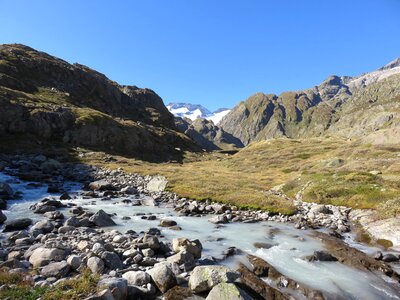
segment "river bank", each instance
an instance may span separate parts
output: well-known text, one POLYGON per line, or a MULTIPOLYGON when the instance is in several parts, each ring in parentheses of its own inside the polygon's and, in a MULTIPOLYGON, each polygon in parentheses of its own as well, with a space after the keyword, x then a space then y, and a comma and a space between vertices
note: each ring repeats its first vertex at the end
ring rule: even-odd
MULTIPOLYGON (((41 156, 2 157, 2 181, 8 185, 9 198, 2 232, 2 266, 17 272, 29 272, 34 268, 40 273, 32 277, 34 286, 55 286, 67 278, 78 276, 87 268, 101 276, 97 285, 103 298, 91 299, 108 299, 110 292, 116 300, 134 296, 152 299, 157 297, 180 294, 212 299, 220 299, 221 294, 229 292, 241 299, 256 298, 255 294, 274 295, 275 299, 284 299, 290 295, 296 298, 326 299, 332 296, 357 299, 368 295, 381 300, 384 294, 398 299, 398 276, 389 265, 349 246, 336 236, 350 237, 349 209, 301 203, 298 215, 287 216, 259 211, 248 211, 232 206, 217 203, 190 201, 164 191, 166 183, 163 178, 127 174, 119 170, 106 170, 83 165, 66 164, 41 156), (319 233, 315 237, 313 229, 318 227, 332 234, 319 233), (249 254, 257 256, 262 262, 255 265, 249 254), (276 277, 267 274, 270 267, 276 270, 276 277), (322 278, 317 282, 313 276, 318 271, 322 278), (204 273, 211 272, 212 276, 202 280, 204 273), (255 288, 263 282, 262 293, 255 288), (339 255, 338 249, 348 249, 339 255), (238 270, 238 263, 245 263, 238 270), (364 288, 369 283, 373 288, 364 288)), ((365 247, 371 255, 378 249, 365 247)))

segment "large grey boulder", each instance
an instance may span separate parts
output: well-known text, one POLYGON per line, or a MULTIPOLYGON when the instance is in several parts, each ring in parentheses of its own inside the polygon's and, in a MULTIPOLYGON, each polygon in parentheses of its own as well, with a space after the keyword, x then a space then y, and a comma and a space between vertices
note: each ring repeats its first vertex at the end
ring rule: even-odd
POLYGON ((33 265, 34 268, 43 266, 49 264, 49 262, 54 261, 60 261, 64 259, 65 259, 65 251, 61 249, 55 248, 46 248, 40 247, 34 250, 29 258, 29 262, 33 265))
POLYGON ((107 213, 102 210, 99 210, 99 211, 89 218, 89 221, 95 224, 96 226, 103 227, 116 225, 116 224, 107 213))
POLYGON ((190 278, 189 282, 189 286, 191 290, 195 293, 199 293, 209 291, 215 286, 220 283, 231 283, 235 281, 239 277, 238 273, 224 266, 210 265, 208 266, 197 266, 193 271, 190 278))
POLYGON ((105 262, 105 266, 108 268, 112 270, 119 269, 123 269, 123 264, 120 258, 117 253, 109 251, 106 251, 101 254, 101 259, 105 262))
POLYGON ((102 288, 106 288, 110 290, 115 300, 125 300, 127 299, 128 291, 128 284, 125 278, 106 278, 101 280, 98 283, 98 287, 102 288))
POLYGON ((57 262, 51 263, 42 268, 41 273, 43 276, 48 277, 56 277, 61 278, 67 275, 70 269, 70 265, 65 261, 60 261, 62 262, 57 262))
POLYGON ((156 206, 158 205, 157 201, 153 198, 149 196, 144 196, 144 197, 140 199, 140 204, 144 206, 156 206))
POLYGON ((210 218, 208 221, 214 224, 221 224, 228 223, 228 220, 226 216, 224 215, 217 215, 215 216, 210 218))
POLYGON ((6 221, 4 225, 4 231, 10 231, 23 230, 30 226, 32 224, 32 220, 28 218, 19 218, 21 219, 17 219, 6 221))
POLYGON ((95 256, 91 257, 87 260, 87 267, 94 273, 98 274, 102 274, 104 270, 105 266, 103 260, 95 256))
POLYGON ((235 284, 231 283, 219 283, 218 285, 214 286, 208 295, 206 299, 207 300, 252 300, 253 298, 247 294, 247 293, 236 286, 235 284))
POLYGON ((151 277, 147 272, 141 271, 128 271, 121 276, 125 279, 126 279, 129 285, 133 285, 140 286, 146 285, 151 282, 151 277))
POLYGON ((101 291, 84 299, 85 300, 116 300, 109 289, 105 289, 101 291))
POLYGON ((147 271, 156 285, 159 290, 163 293, 164 293, 177 284, 176 278, 175 275, 171 269, 167 264, 163 263, 158 263, 153 268, 148 271, 147 271))
POLYGON ((67 262, 71 267, 72 269, 76 270, 81 266, 82 262, 82 260, 80 256, 78 255, 71 255, 67 258, 67 262))
POLYGON ((187 268, 185 269, 191 269, 194 267, 195 261, 193 254, 185 250, 183 250, 167 258, 167 261, 171 263, 175 263, 179 265, 183 265, 187 268))
POLYGON ((160 192, 164 191, 167 186, 168 182, 165 177, 161 176, 155 176, 147 183, 146 188, 149 192, 160 192))
POLYGON ((55 228, 54 227, 53 223, 45 219, 46 220, 42 220, 36 223, 30 228, 30 232, 34 234, 34 236, 36 236, 41 233, 45 234, 48 233, 53 232, 51 231, 55 228))

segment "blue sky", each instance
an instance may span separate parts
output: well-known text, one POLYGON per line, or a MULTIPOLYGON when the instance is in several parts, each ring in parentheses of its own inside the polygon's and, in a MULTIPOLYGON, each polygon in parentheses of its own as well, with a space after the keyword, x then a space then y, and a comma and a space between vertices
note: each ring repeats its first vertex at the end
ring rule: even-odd
POLYGON ((37 0, 33 1, 0 0, 0 43, 22 43, 72 62, 79 62, 106 74, 109 78, 123 84, 129 84, 153 89, 163 98, 164 102, 177 101, 199 103, 211 109, 233 106, 256 92, 277 93, 287 90, 296 90, 311 87, 319 83, 330 74, 355 75, 375 69, 400 56, 400 0, 338 0, 334 1, 314 0, 259 0, 167 0, 123 1, 78 0, 58 1, 37 0))

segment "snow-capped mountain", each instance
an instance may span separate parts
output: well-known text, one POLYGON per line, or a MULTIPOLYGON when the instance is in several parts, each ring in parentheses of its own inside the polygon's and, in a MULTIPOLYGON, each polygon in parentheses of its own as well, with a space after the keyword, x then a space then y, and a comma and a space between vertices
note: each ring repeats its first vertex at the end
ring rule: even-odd
POLYGON ((213 112, 202 106, 202 105, 186 103, 170 103, 166 106, 170 112, 176 116, 184 118, 185 117, 194 120, 198 118, 201 118, 213 121, 214 124, 218 124, 219 122, 230 110, 226 108, 221 108, 213 112))

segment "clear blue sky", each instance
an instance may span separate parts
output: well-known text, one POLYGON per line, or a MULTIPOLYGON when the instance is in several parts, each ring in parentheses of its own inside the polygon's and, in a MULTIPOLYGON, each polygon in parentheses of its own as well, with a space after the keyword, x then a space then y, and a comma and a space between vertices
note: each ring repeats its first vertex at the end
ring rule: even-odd
POLYGON ((319 83, 330 74, 353 75, 372 70, 400 56, 400 0, 394 0, 277 0, 273 1, 261 0, 153 0, 131 1, 70 0, 66 1, 34 0, 0 0, 0 43, 22 43, 62 58, 72 63, 78 62, 100 71, 119 83, 148 87, 156 91, 166 102, 179 101, 204 104, 207 108, 231 107, 256 92, 277 93, 287 90, 296 90, 311 87, 319 83))

